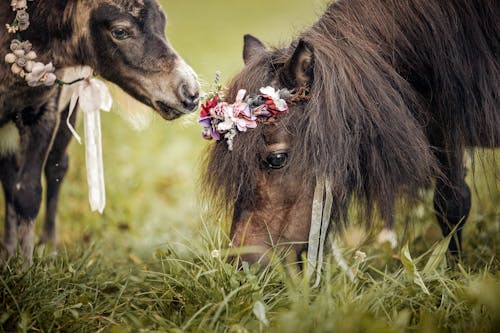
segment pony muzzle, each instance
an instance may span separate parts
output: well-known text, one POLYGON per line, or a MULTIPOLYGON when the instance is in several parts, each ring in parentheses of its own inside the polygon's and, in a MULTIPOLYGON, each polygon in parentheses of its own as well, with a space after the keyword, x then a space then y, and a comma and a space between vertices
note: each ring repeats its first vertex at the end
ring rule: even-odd
POLYGON ((183 115, 191 113, 198 109, 200 98, 200 92, 201 88, 197 76, 191 67, 184 62, 180 57, 176 62, 175 68, 168 77, 159 79, 159 86, 164 93, 158 94, 154 99, 153 106, 160 114, 164 118, 168 120, 175 119, 183 115))

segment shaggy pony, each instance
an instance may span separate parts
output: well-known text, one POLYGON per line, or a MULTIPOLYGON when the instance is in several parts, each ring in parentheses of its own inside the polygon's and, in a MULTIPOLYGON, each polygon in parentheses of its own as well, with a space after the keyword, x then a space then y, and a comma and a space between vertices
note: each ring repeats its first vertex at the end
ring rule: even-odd
MULTIPOLYGON (((334 200, 333 207, 334 219, 339 222, 346 219, 350 199, 354 197, 361 201, 368 222, 375 206, 388 224, 392 224, 394 205, 397 198, 415 199, 420 188, 430 186, 433 178, 437 180, 434 203, 438 219, 446 235, 456 224, 463 223, 470 209, 470 191, 464 180, 466 171, 462 160, 465 149, 469 147, 497 147, 500 143, 499 76, 500 5, 494 0, 407 1, 379 0, 351 0, 332 3, 321 18, 288 47, 268 50, 254 37, 246 36, 244 55, 246 66, 230 83, 226 96, 229 102, 234 99, 239 89, 245 89, 250 93, 258 93, 260 87, 271 86, 292 89, 305 85, 310 87, 310 102, 290 107, 290 113, 280 118, 277 124, 264 125, 235 137, 233 151, 228 151, 226 143, 217 141, 208 153, 203 183, 216 207, 234 212, 231 236, 238 238, 238 224, 244 223, 241 219, 264 209, 263 194, 259 179, 272 177, 284 179, 287 173, 300 180, 300 185, 292 190, 283 180, 275 191, 286 193, 287 198, 276 199, 274 211, 260 214, 260 223, 273 224, 302 200, 312 200, 310 194, 317 179, 329 179, 334 200), (281 131, 289 136, 289 162, 278 174, 264 167, 261 151, 271 131, 281 131)), ((452 242, 450 249, 457 252, 460 246, 452 242)), ((308 235, 301 235, 299 239, 306 240, 308 235)))

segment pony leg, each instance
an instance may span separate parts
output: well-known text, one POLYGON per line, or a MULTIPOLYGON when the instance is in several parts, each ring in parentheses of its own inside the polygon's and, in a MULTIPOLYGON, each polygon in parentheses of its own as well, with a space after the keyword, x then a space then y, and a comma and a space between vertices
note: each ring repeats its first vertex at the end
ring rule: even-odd
POLYGON ((42 194, 41 175, 45 162, 53 140, 55 129, 57 127, 58 117, 55 106, 55 101, 48 105, 44 106, 34 120, 31 118, 29 123, 25 123, 24 119, 17 125, 20 131, 21 137, 20 169, 14 186, 13 197, 15 214, 17 219, 18 239, 21 246, 22 253, 28 263, 32 263, 34 228, 34 224, 40 208, 42 194))
POLYGON ((24 263, 25 267, 26 267, 32 264, 32 260, 34 245, 34 229, 35 219, 18 219, 17 233, 20 249, 23 256, 26 261, 24 263))
POLYGON ((462 159, 462 154, 459 154, 461 158, 456 158, 456 164, 452 167, 443 169, 445 175, 445 179, 437 179, 434 195, 434 205, 435 213, 444 236, 447 236, 456 228, 455 234, 449 245, 449 252, 455 257, 460 257, 462 248, 462 231, 471 208, 471 194, 470 189, 465 180, 466 174, 462 159))
POLYGON ((5 251, 1 256, 1 259, 5 261, 9 258, 15 256, 17 248, 17 222, 12 199, 12 194, 14 186, 14 182, 18 169, 16 159, 14 155, 10 155, 6 156, 0 157, 0 181, 1 181, 4 193, 5 205, 5 217, 4 240, 3 246, 5 251))
MULTIPOLYGON (((62 183, 68 169, 69 164, 69 160, 67 152, 67 148, 73 136, 67 127, 65 120, 68 114, 68 107, 60 114, 60 120, 59 127, 45 166, 45 174, 47 187, 46 190, 46 214, 44 224, 44 228, 40 243, 45 243, 57 245, 57 219, 56 221, 59 194, 62 183)), ((76 112, 74 112, 70 120, 71 124, 74 126, 76 119, 76 112)))

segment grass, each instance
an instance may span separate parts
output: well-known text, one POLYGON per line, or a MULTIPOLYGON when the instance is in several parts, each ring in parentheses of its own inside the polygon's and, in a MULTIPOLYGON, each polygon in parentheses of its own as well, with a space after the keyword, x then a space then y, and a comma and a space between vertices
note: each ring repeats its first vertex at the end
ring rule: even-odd
POLYGON ((398 254, 372 245, 361 246, 369 255, 364 260, 351 249, 343 248, 346 261, 357 279, 352 282, 331 257, 325 268, 321 286, 313 289, 310 280, 289 266, 276 261, 261 273, 257 265, 244 265, 241 270, 226 261, 227 240, 220 228, 209 227, 202 235, 204 240, 195 246, 187 244, 165 245, 156 249, 149 258, 125 257, 120 260, 107 256, 98 243, 88 247, 74 247, 55 256, 47 256, 39 247, 34 265, 27 271, 21 269, 22 263, 14 261, 2 268, 0 279, 0 309, 0 331, 50 331, 169 332, 446 332, 493 332, 500 327, 500 282, 498 276, 499 261, 494 254, 484 258, 486 263, 475 263, 465 261, 451 269, 445 263, 446 239, 437 243, 417 258, 406 257, 402 265, 398 254), (415 283, 417 274, 421 278, 422 284, 415 283))
MULTIPOLYGON (((464 232, 465 257, 458 266, 443 266, 443 242, 432 212, 431 193, 425 193, 418 207, 398 217, 398 233, 401 245, 395 250, 377 244, 372 235, 355 226, 349 229, 339 243, 348 265, 357 278, 353 283, 334 259, 328 257, 320 288, 311 288, 311 282, 291 265, 276 261, 262 273, 256 266, 245 266, 240 270, 227 262, 227 227, 224 221, 214 221, 208 217, 203 198, 198 198, 197 178, 200 157, 207 147, 193 118, 167 123, 156 117, 150 118, 141 112, 148 111, 113 88, 116 97, 113 113, 103 115, 103 134, 108 205, 103 215, 90 213, 87 198, 83 148, 74 142, 70 146, 71 168, 62 189, 59 232, 60 244, 58 256, 49 255, 49 249, 37 247, 33 266, 28 270, 21 269, 22 263, 15 260, 0 268, 0 332, 25 331, 56 332, 345 332, 496 332, 500 327, 500 280, 499 276, 500 232, 500 194, 490 175, 485 178, 479 164, 469 176, 469 184, 475 178, 473 209, 464 232), (137 132, 131 129, 124 120, 129 113, 152 122, 146 130, 137 132), (407 242, 412 259, 401 256, 401 246, 407 242), (355 251, 366 252, 367 258, 361 261, 355 251)), ((251 33, 274 45, 287 42, 294 34, 313 22, 322 10, 326 1, 255 0, 250 2, 185 0, 181 1, 162 1, 169 16, 168 35, 174 46, 193 66, 204 82, 211 82, 214 71, 221 70, 226 80, 241 67, 242 35, 251 33)))

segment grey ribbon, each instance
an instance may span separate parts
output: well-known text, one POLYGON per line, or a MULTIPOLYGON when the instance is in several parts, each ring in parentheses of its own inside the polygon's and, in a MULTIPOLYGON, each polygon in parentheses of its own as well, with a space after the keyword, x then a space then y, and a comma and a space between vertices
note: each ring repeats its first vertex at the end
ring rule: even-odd
POLYGON ((307 275, 311 278, 315 272, 316 274, 316 278, 313 287, 318 287, 321 279, 321 272, 323 263, 324 249, 325 242, 328 229, 331 220, 333 199, 331 192, 331 182, 327 179, 318 179, 316 185, 312 207, 311 220, 311 224, 309 236, 307 257, 308 263, 307 275))

